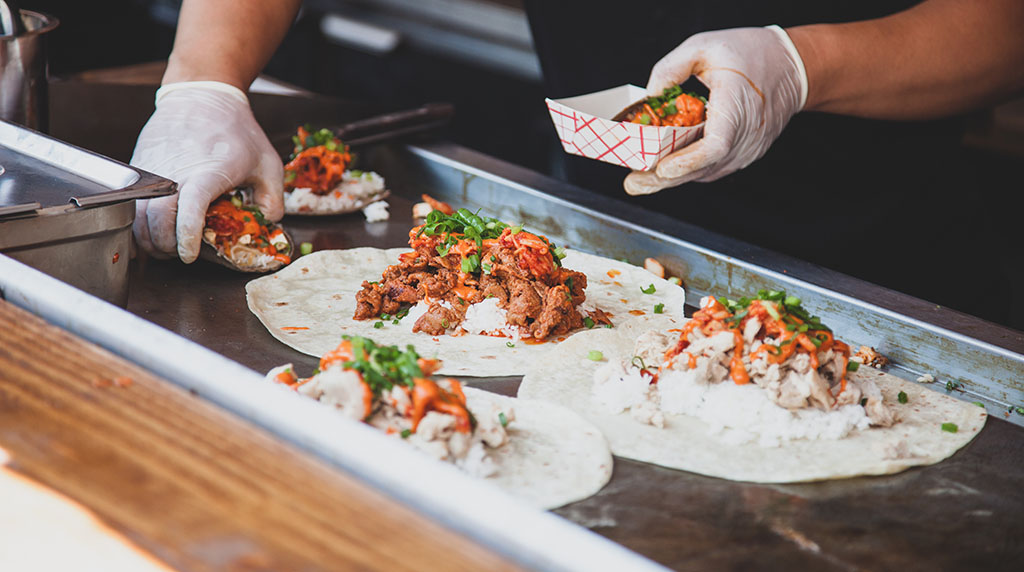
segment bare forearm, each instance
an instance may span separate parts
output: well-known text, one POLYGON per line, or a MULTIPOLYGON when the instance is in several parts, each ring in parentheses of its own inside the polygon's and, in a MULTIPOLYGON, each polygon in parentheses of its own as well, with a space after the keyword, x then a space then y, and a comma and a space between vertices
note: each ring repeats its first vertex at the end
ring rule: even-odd
POLYGON ((185 81, 212 80, 225 82, 245 91, 268 61, 288 30, 300 5, 302 0, 185 0, 181 10, 174 46, 163 80, 164 84, 185 81))
POLYGON ((809 93, 805 109, 884 119, 924 119, 954 114, 984 106, 1024 90, 1024 3, 1019 0, 929 0, 906 11, 881 19, 844 24, 803 26, 787 29, 807 68, 809 93))

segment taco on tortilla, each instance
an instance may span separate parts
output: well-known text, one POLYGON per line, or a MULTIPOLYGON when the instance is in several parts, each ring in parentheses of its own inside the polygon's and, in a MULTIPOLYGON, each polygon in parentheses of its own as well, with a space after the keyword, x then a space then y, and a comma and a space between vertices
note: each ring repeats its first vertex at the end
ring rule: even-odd
POLYGON ((204 245, 201 253, 203 257, 243 272, 268 272, 276 270, 290 263, 294 244, 282 228, 265 218, 257 205, 251 204, 247 191, 235 190, 218 197, 208 208, 202 237, 204 245))
POLYGON ((755 298, 738 300, 705 298, 691 320, 685 323, 677 319, 636 320, 613 332, 592 332, 570 339, 562 348, 567 367, 533 370, 524 377, 518 396, 546 400, 572 408, 602 429, 616 455, 717 477, 754 482, 795 482, 897 472, 912 466, 937 463, 968 443, 985 423, 986 411, 851 361, 849 351, 818 318, 805 312, 799 299, 777 291, 763 291, 755 298), (599 351, 600 363, 571 357, 599 351))
POLYGON ((387 197, 389 193, 381 176, 374 172, 350 169, 353 159, 350 149, 328 129, 313 131, 308 127, 299 127, 293 139, 294 148, 289 161, 285 166, 285 214, 312 215, 325 215, 342 214, 356 211, 387 197))
POLYGON ((524 401, 469 388, 452 379, 431 380, 430 376, 440 367, 436 360, 424 359, 409 345, 404 351, 396 346, 381 346, 367 338, 346 336, 338 347, 322 356, 318 370, 309 378, 299 380, 290 364, 270 371, 266 377, 335 409, 341 414, 366 423, 406 442, 433 458, 450 463, 472 476, 483 478, 541 508, 553 508, 593 495, 611 479, 612 460, 606 442, 597 429, 574 413, 548 403, 524 401))
POLYGON ((449 216, 434 210, 425 224, 410 231, 412 250, 363 248, 313 253, 283 272, 250 282, 246 288, 249 308, 277 339, 304 353, 317 356, 331 349, 340 335, 376 336, 401 345, 412 344, 425 354, 443 361, 443 373, 478 376, 522 375, 527 365, 578 332, 611 326, 633 316, 656 313, 681 315, 685 297, 682 288, 628 263, 559 248, 546 239, 515 226, 460 210, 449 216))

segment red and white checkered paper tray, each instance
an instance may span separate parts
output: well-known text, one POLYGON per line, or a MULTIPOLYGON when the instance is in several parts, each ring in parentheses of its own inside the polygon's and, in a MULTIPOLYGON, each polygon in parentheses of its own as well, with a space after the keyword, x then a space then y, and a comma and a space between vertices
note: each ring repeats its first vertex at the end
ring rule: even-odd
POLYGON ((690 127, 654 126, 614 121, 610 119, 630 106, 648 96, 643 88, 633 85, 624 85, 602 91, 589 94, 555 100, 548 98, 546 102, 559 137, 566 152, 638 170, 650 170, 664 157, 698 139, 702 135, 703 123, 690 127))

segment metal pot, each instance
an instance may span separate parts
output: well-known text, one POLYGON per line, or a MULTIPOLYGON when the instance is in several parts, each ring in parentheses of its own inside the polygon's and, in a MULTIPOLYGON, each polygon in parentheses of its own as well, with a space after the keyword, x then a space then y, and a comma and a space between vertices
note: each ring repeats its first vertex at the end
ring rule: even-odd
POLYGON ((55 29, 59 21, 52 16, 22 9, 21 14, 27 32, 19 35, 0 35, 0 118, 43 131, 48 130, 47 60, 45 46, 45 34, 55 29))

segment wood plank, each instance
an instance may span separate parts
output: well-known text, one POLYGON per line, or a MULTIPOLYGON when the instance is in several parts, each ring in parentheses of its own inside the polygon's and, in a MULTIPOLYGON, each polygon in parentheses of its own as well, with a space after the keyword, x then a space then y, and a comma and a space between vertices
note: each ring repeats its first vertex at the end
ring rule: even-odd
POLYGON ((516 568, 503 558, 402 505, 343 472, 110 353, 5 302, 0 299, 0 445, 11 457, 9 468, 80 503, 107 525, 162 561, 179 570, 330 570, 353 569, 423 570, 510 570, 516 568))

